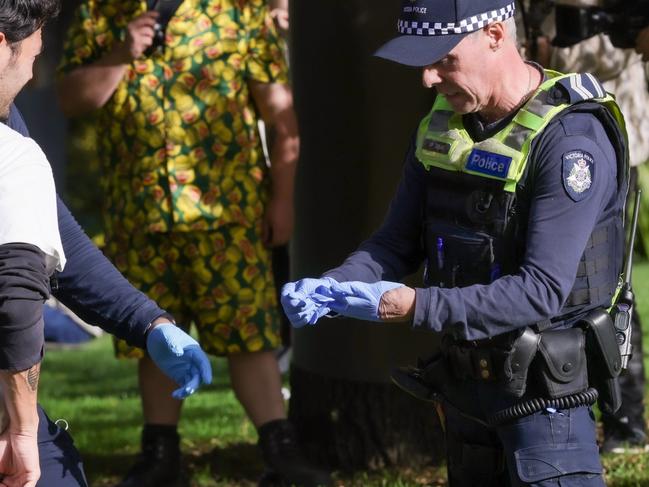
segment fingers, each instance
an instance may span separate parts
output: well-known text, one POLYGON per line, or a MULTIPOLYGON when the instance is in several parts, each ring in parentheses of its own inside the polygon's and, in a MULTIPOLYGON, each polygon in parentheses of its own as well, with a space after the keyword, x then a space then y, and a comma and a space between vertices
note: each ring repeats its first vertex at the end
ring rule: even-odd
POLYGON ((210 384, 212 381, 212 370, 211 365, 207 356, 202 350, 199 346, 191 346, 187 352, 192 360, 192 364, 199 372, 202 383, 206 384, 210 384))
POLYGON ((200 384, 200 376, 197 369, 195 367, 191 367, 189 375, 189 380, 185 382, 182 386, 172 392, 172 397, 181 400, 191 395, 199 388, 200 384))
POLYGON ((148 11, 143 13, 139 16, 132 20, 129 25, 134 27, 147 26, 153 28, 158 21, 159 13, 155 11, 148 11))

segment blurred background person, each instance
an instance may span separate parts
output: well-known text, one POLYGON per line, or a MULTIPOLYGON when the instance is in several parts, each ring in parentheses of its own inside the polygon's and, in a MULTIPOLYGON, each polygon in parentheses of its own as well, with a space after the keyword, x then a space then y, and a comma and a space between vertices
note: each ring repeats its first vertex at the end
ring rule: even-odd
MULTIPOLYGON (((329 475, 307 464, 299 448, 293 427, 286 420, 279 369, 273 352, 280 344, 278 311, 269 248, 288 243, 293 227, 293 184, 299 144, 285 61, 272 20, 264 1, 235 2, 215 0, 199 5, 184 1, 136 2, 87 0, 82 2, 67 35, 58 90, 61 106, 68 117, 98 110, 99 155, 102 165, 101 183, 105 193, 104 218, 107 253, 129 280, 185 323, 195 322, 203 348, 209 353, 227 356, 233 389, 259 434, 261 451, 271 473, 291 485, 328 485, 329 475), (266 166, 257 127, 258 115, 265 123, 271 167, 266 166)), ((120 486, 179 485, 180 450, 177 429, 182 403, 168 398, 171 385, 148 357, 120 342, 116 344, 117 356, 139 358, 139 375, 145 424, 142 436, 142 453, 120 486)))

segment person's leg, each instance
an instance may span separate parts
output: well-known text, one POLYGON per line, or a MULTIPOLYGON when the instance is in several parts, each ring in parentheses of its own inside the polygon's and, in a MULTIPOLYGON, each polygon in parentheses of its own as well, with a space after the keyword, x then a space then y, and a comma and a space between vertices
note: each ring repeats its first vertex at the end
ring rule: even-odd
POLYGON ((281 389, 282 385, 277 361, 272 351, 233 354, 228 357, 231 383, 237 398, 244 408, 248 416, 256 428, 271 421, 286 418, 286 414, 281 389))
POLYGON ((88 487, 80 455, 67 431, 51 421, 42 408, 38 406, 39 417, 38 444, 41 475, 36 487, 88 487))
MULTIPOLYGON (((141 452, 118 487, 150 487, 157 486, 174 487, 181 484, 181 455, 177 424, 180 418, 182 402, 171 397, 172 391, 177 387, 173 381, 165 375, 143 351, 116 339, 115 346, 117 358, 138 358, 138 377, 144 421, 141 439, 141 452)), ((159 303, 178 320, 179 326, 188 326, 189 322, 183 320, 184 307, 182 299, 181 278, 177 277, 178 249, 169 236, 137 235, 122 239, 109 240, 106 253, 113 258, 118 268, 134 286, 159 303), (124 259, 125 254, 132 257, 128 260, 124 259)))
POLYGON ((196 324, 205 352, 228 357, 232 388, 258 432, 260 449, 268 468, 277 474, 278 481, 288 485, 305 486, 330 485, 331 480, 328 474, 309 465, 298 446, 296 433, 286 417, 281 388, 281 378, 274 352, 280 343, 278 311, 271 269, 270 252, 262 246, 259 230, 232 225, 215 232, 195 234, 194 238, 203 239, 194 245, 203 255, 196 256, 191 265, 192 269, 209 269, 209 273, 195 273, 195 300, 193 307, 197 316, 196 324))
POLYGON ((589 407, 582 406, 576 408, 561 410, 548 409, 519 419, 498 427, 497 432, 503 444, 512 487, 528 486, 533 487, 605 487, 596 439, 594 414, 589 407))
MULTIPOLYGON (((448 405, 442 405, 446 440, 448 481, 449 487, 508 487, 509 483, 502 449, 499 438, 494 431, 470 418, 464 415, 457 409, 448 405)), ((464 407, 468 404, 458 404, 464 407)), ((466 407, 467 412, 472 408, 466 407)))

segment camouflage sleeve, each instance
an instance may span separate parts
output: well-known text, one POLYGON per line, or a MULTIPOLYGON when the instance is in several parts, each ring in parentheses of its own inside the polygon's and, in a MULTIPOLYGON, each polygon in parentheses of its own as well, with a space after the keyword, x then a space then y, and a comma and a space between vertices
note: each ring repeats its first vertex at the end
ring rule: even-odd
POLYGON ((602 33, 567 48, 556 48, 552 50, 551 67, 561 72, 585 72, 593 74, 602 82, 617 78, 627 65, 629 53, 625 50, 614 47, 608 37, 602 33))
POLYGON ((251 0, 246 7, 247 11, 242 17, 246 23, 245 28, 247 32, 248 52, 246 59, 246 71, 248 79, 264 83, 288 83, 288 69, 281 43, 281 39, 274 25, 265 1, 261 0, 251 0))

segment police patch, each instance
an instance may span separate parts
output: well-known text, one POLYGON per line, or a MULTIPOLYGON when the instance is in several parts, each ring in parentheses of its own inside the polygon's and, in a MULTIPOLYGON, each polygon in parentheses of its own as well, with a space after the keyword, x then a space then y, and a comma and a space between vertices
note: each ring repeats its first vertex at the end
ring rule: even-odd
POLYGON ((576 201, 582 200, 588 193, 594 179, 594 162, 592 156, 587 152, 579 150, 575 150, 563 154, 563 185, 570 198, 576 201))
POLYGON ((498 178, 504 179, 507 177, 512 158, 502 155, 478 149, 473 149, 468 158, 465 167, 468 170, 474 171, 498 178))

